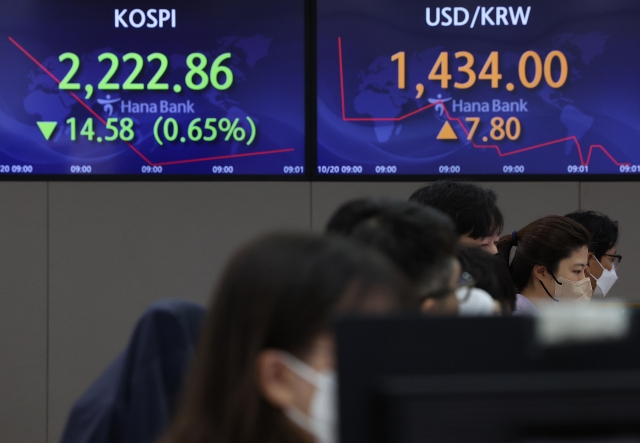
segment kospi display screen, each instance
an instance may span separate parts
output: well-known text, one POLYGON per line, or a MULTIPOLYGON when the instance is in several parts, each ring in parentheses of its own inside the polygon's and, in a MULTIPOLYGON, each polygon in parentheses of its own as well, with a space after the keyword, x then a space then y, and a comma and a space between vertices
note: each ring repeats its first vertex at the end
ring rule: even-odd
POLYGON ((500 2, 461 0, 452 1, 376 0, 365 2, 338 0, 318 0, 317 9, 317 114, 317 173, 324 176, 390 176, 413 175, 448 176, 564 176, 581 180, 588 176, 640 174, 640 3, 636 0, 595 1, 575 0, 540 0, 500 2))
POLYGON ((0 175, 128 176, 155 177, 162 175, 232 176, 305 175, 304 4, 299 0, 279 0, 275 3, 255 0, 209 1, 184 0, 171 2, 130 1, 34 0, 26 1, 3 0, 0 4, 0 175))

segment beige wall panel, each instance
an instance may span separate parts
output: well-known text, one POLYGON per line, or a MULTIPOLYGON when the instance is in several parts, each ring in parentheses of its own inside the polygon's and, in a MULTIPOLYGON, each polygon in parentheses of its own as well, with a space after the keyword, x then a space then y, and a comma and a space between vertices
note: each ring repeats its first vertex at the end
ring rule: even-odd
POLYGON ((630 182, 606 183, 585 183, 581 184, 581 209, 601 211, 619 222, 620 232, 618 247, 619 253, 624 256, 623 261, 617 273, 620 278, 613 287, 605 300, 610 301, 620 301, 640 303, 640 292, 631 272, 640 262, 640 232, 637 228, 640 224, 640 183, 630 182))
POLYGON ((579 208, 579 184, 574 182, 489 182, 479 184, 485 187, 493 189, 498 194, 498 204, 505 218, 505 223, 503 234, 509 234, 514 230, 520 229, 536 219, 548 215, 563 215, 579 208))
POLYGON ((14 443, 45 443, 46 439, 47 299, 47 183, 14 183, 2 182, 0 186, 0 279, 2 283, 0 291, 0 442, 14 443))
POLYGON ((312 227, 314 231, 321 232, 332 214, 341 204, 352 199, 365 197, 388 198, 408 199, 412 192, 423 184, 408 182, 404 183, 378 182, 314 182, 312 185, 312 227))
POLYGON ((149 304, 160 298, 178 297, 204 303, 208 300, 215 278, 230 255, 238 246, 264 231, 289 228, 308 231, 310 227, 310 183, 241 182, 229 183, 195 183, 50 183, 50 393, 49 438, 51 443, 58 441, 72 404, 126 344, 135 322, 149 304))

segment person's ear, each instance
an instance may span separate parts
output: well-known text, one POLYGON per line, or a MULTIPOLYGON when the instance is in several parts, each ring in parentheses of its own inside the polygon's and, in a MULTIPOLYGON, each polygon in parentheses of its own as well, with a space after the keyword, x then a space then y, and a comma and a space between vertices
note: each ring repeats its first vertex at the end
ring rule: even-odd
POLYGON ((258 388, 266 400, 273 405, 281 409, 291 407, 295 401, 295 385, 292 379, 292 374, 283 363, 280 357, 280 351, 273 349, 266 349, 259 353, 256 359, 256 372, 258 388))
POLYGON ((533 268, 533 274, 536 279, 541 280, 546 280, 550 274, 549 273, 546 267, 541 265, 535 265, 533 268))
POLYGON ((422 303, 420 308, 421 312, 422 312, 428 315, 439 315, 440 308, 439 305, 438 300, 437 300, 433 298, 426 298, 422 303))
POLYGON ((586 266, 585 272, 588 274, 590 274, 590 268, 593 260, 595 256, 594 255, 592 252, 589 252, 588 255, 587 268, 586 266))

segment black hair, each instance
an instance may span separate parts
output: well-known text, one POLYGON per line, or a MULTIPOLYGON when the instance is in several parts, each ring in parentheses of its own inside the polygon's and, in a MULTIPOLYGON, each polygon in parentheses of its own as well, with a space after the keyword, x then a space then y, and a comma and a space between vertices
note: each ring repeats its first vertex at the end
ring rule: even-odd
POLYGON ((499 234, 502 230, 504 221, 502 214, 497 206, 497 196, 495 192, 470 183, 456 182, 444 180, 423 187, 417 190, 410 196, 409 200, 438 209, 453 219, 459 236, 467 234, 472 238, 476 239, 499 234))
POLYGON ((617 221, 613 221, 605 214, 595 211, 582 210, 570 213, 565 216, 577 222, 586 228, 591 237, 591 242, 589 246, 589 251, 593 253, 600 262, 603 255, 610 249, 615 246, 618 240, 619 230, 617 221))
POLYGON ((510 315, 515 308, 516 296, 517 291, 510 274, 507 264, 500 256, 493 255, 478 247, 463 247, 458 252, 458 258, 460 262, 462 271, 468 273, 473 277, 476 287, 484 290, 500 303, 503 314, 510 315))
POLYGON ((418 287, 423 296, 432 291, 441 289, 447 285, 452 269, 452 260, 455 256, 458 237, 451 219, 439 211, 411 202, 365 199, 358 199, 342 205, 328 222, 326 232, 341 235, 380 251, 408 276, 409 280, 418 287))
POLYGON ((175 417, 162 443, 229 443, 238 442, 255 443, 270 442, 303 443, 281 410, 267 401, 261 393, 256 376, 256 361, 263 350, 272 349, 283 350, 302 358, 318 335, 330 331, 335 315, 349 313, 382 313, 404 305, 406 281, 382 255, 340 239, 322 238, 306 234, 274 234, 252 242, 234 256, 223 273, 213 298, 208 318, 200 339, 192 372, 187 382, 187 387, 175 417))
POLYGON ((523 228, 508 235, 501 237, 497 245, 499 255, 508 263, 512 248, 516 247, 515 253, 509 267, 511 275, 517 290, 521 292, 530 282, 534 266, 539 265, 544 266, 553 275, 557 273, 560 261, 569 257, 576 251, 590 244, 589 233, 583 226, 569 218, 560 216, 547 216, 533 222, 523 228))

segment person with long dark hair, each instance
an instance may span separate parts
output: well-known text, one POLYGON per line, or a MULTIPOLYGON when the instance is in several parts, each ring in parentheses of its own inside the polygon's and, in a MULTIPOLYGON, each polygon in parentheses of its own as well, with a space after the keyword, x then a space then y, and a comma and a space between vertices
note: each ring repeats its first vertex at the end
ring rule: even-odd
POLYGON ((517 290, 515 315, 535 314, 539 307, 552 303, 588 303, 592 295, 592 289, 589 277, 585 274, 588 262, 588 247, 590 243, 589 233, 582 225, 568 218, 560 216, 547 216, 533 222, 521 229, 501 238, 497 245, 499 253, 509 265, 510 273, 517 290), (514 257, 510 260, 511 252, 515 247, 514 257))
POLYGON ((336 238, 323 238, 307 235, 277 234, 255 241, 238 252, 228 265, 214 294, 211 308, 197 351, 193 369, 176 415, 162 443, 331 443, 336 441, 336 385, 332 321, 340 314, 382 314, 401 307, 411 298, 407 284, 388 261, 376 252, 336 238))

